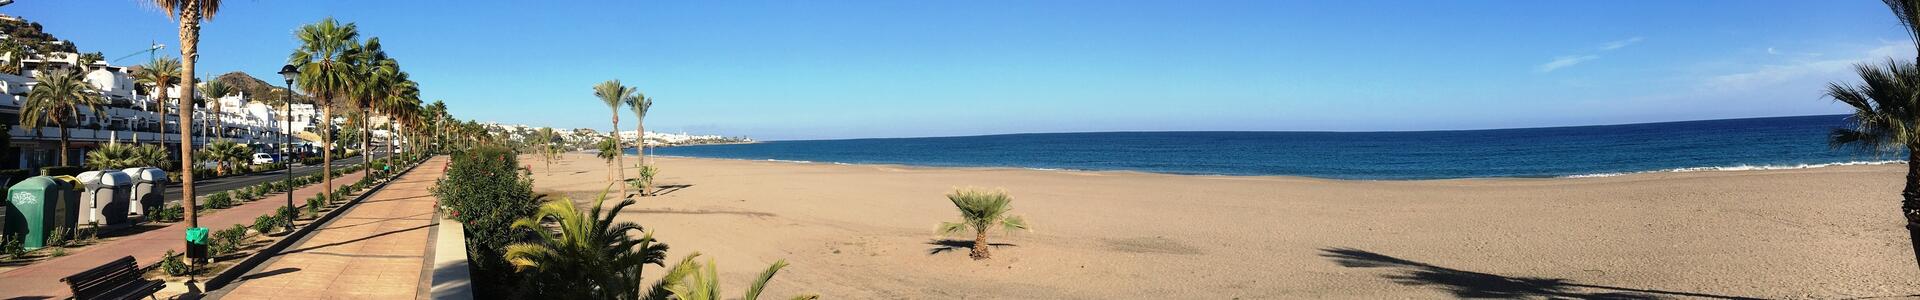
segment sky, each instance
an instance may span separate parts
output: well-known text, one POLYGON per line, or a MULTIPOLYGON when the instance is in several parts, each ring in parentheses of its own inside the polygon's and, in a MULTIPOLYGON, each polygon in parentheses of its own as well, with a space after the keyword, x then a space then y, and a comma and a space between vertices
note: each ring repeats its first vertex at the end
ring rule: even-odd
MULTIPOLYGON (((611 110, 592 95, 591 85, 613 78, 637 87, 656 101, 646 121, 649 130, 752 137, 767 140, 976 135, 1010 133, 1117 131, 1392 131, 1534 127, 1846 113, 1845 107, 1821 96, 1827 83, 1851 81, 1853 64, 1916 57, 1912 42, 1880 1, 715 1, 305 1, 227 0, 214 20, 204 25, 198 74, 214 75, 240 70, 272 82, 296 45, 293 30, 329 16, 358 25, 363 37, 380 37, 384 47, 422 87, 423 100, 445 100, 456 117, 511 124, 608 130, 611 110)), ((177 27, 147 0, 19 0, 0 11, 44 24, 47 32, 114 60, 159 42, 177 57, 177 27)), ((620 130, 632 130, 633 114, 622 108, 620 130)), ((143 54, 113 64, 141 64, 143 54)))

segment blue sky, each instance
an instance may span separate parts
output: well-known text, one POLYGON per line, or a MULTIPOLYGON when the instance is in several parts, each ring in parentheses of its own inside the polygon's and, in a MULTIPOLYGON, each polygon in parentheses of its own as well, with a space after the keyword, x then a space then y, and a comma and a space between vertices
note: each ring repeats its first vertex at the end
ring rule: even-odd
MULTIPOLYGON (((1851 63, 1914 57, 1912 45, 1880 1, 1163 1, 554 1, 229 1, 215 20, 205 25, 200 73, 215 75, 238 69, 269 80, 294 47, 293 29, 328 16, 358 23, 363 35, 377 37, 423 87, 425 98, 445 100, 459 117, 538 126, 608 128, 607 108, 591 95, 590 85, 617 77, 657 98, 648 129, 786 139, 927 136, 1036 132, 1224 130, 1325 130, 1348 131, 1500 128, 1843 113, 1843 107, 1819 96, 1826 82, 1849 79, 1851 63)), ((177 55, 175 26, 144 0, 20 0, 0 12, 41 22, 49 32, 114 59, 159 41, 177 55)), ((631 129, 632 114, 623 112, 621 129, 631 129)))

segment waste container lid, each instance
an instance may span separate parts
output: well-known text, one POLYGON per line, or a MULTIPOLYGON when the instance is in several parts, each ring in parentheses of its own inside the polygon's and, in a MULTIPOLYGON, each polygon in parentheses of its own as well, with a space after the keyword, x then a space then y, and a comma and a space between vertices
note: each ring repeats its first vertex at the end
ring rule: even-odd
POLYGON ((148 182, 157 181, 162 181, 167 180, 166 172, 162 169, 150 167, 140 167, 136 168, 128 168, 121 171, 127 174, 132 179, 136 181, 144 181, 148 182))
POLYGON ((193 227, 186 230, 186 240, 190 243, 202 245, 207 244, 206 240, 208 233, 208 229, 204 227, 193 227))
POLYGON ((56 182, 63 185, 64 187, 75 190, 81 190, 82 186, 77 178, 73 176, 62 175, 60 176, 52 176, 52 179, 56 182))
POLYGON ((94 184, 106 186, 124 186, 132 184, 133 180, 128 174, 120 171, 110 170, 99 171, 99 177, 94 184))
POLYGON ((45 189, 54 188, 60 184, 50 176, 35 176, 20 181, 9 188, 9 190, 24 189, 45 189))

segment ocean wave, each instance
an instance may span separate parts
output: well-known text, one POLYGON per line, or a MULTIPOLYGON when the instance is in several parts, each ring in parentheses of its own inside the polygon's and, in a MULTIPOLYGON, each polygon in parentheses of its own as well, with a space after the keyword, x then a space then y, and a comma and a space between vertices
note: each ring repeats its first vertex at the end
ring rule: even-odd
POLYGON ((808 164, 812 164, 817 162, 802 160, 792 160, 770 159, 765 159, 761 161, 776 162, 793 163, 808 164))
POLYGON ((1630 172, 1602 173, 1563 176, 1563 178, 1583 178, 1608 177, 1637 174, 1658 173, 1688 172, 1723 171, 1781 170, 1804 169, 1838 166, 1873 165, 1896 164, 1905 163, 1905 160, 1886 160, 1882 161, 1855 161, 1831 163, 1783 165, 1748 165, 1678 168, 1648 171, 1630 172))

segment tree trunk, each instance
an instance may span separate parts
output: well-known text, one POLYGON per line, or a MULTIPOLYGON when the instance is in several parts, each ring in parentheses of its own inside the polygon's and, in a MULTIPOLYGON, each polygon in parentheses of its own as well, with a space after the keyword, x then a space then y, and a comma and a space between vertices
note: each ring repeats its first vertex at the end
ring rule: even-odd
POLYGON ((182 62, 179 109, 180 147, 182 170, 182 179, 181 188, 184 211, 189 227, 199 227, 195 205, 195 189, 191 155, 193 151, 191 131, 190 100, 193 94, 193 79, 197 55, 197 44, 199 37, 199 1, 183 1, 184 5, 180 8, 179 21, 179 31, 182 62))
POLYGON ((616 161, 612 166, 612 170, 617 176, 617 182, 620 187, 620 193, 622 200, 628 197, 627 181, 624 172, 624 156, 620 140, 617 133, 619 120, 618 116, 619 112, 617 106, 612 110, 613 114, 612 122, 613 126, 610 134, 616 153, 616 161))
MULTIPOLYGON (((648 162, 644 137, 644 116, 636 118, 636 151, 638 158, 637 164, 640 166, 639 172, 645 172, 645 168, 650 165, 648 162)), ((643 178, 645 180, 642 190, 642 195, 652 195, 653 191, 653 185, 650 178, 643 178)), ((621 149, 623 155, 624 149, 621 149)))
POLYGON ((362 131, 361 144, 361 155, 363 164, 363 177, 368 178, 373 178, 370 172, 372 171, 371 162, 370 142, 372 135, 370 128, 370 124, 372 120, 372 112, 370 107, 366 106, 362 106, 361 116, 362 116, 361 126, 362 131))
MULTIPOLYGON (((339 200, 331 198, 331 194, 334 190, 332 171, 332 151, 331 109, 331 105, 322 105, 322 115, 321 115, 323 123, 320 129, 322 133, 323 167, 323 176, 326 187, 321 193, 329 195, 327 199, 329 204, 339 200)), ((331 104, 331 98, 329 94, 326 103, 331 104)))
POLYGON ((1907 221, 1906 228, 1909 232, 1910 242, 1915 254, 1915 261, 1920 263, 1920 147, 1909 147, 1909 159, 1907 163, 1908 169, 1905 186, 1902 193, 1901 211, 1907 221))
POLYGON ((67 127, 63 124, 61 124, 60 129, 61 133, 60 150, 59 158, 60 160, 60 166, 69 166, 70 161, 68 155, 69 151, 69 136, 67 127))
POLYGON ((970 257, 977 260, 987 259, 991 257, 988 249, 989 245, 987 239, 987 234, 986 230, 978 230, 971 250, 970 257))

